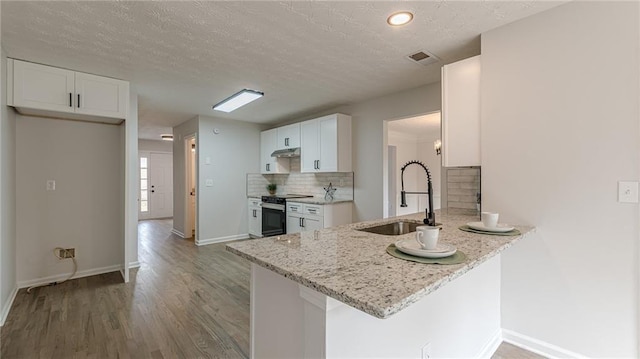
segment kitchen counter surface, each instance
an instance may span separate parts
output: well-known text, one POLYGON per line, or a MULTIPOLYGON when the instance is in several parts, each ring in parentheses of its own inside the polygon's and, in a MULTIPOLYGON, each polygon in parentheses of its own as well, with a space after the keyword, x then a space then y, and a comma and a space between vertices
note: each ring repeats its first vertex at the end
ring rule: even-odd
POLYGON ((337 198, 333 200, 325 200, 324 198, 316 197, 310 197, 308 198, 300 198, 290 199, 286 201, 289 203, 293 202, 296 203, 302 203, 322 205, 329 205, 333 204, 342 203, 353 202, 353 200, 351 199, 341 199, 337 198))
POLYGON ((424 218, 424 213, 339 226, 315 232, 311 231, 294 234, 231 243, 226 246, 227 250, 274 272, 378 318, 387 318, 495 256, 522 238, 533 232, 535 228, 524 226, 516 226, 522 234, 518 236, 499 236, 476 234, 458 230, 459 226, 480 219, 476 211, 468 210, 445 209, 436 211, 436 221, 443 223, 440 240, 454 245, 469 257, 465 263, 454 265, 421 264, 396 258, 386 253, 386 246, 401 239, 414 237, 415 233, 397 236, 379 235, 356 230, 402 219, 419 222, 424 218))
MULTIPOLYGON (((310 197, 306 198, 292 198, 287 200, 288 202, 303 203, 322 205, 327 205, 340 203, 344 203, 353 202, 353 199, 343 199, 337 198, 333 200, 326 200, 322 197, 310 197)), ((261 196, 249 195, 248 194, 247 198, 252 199, 261 199, 261 196)))

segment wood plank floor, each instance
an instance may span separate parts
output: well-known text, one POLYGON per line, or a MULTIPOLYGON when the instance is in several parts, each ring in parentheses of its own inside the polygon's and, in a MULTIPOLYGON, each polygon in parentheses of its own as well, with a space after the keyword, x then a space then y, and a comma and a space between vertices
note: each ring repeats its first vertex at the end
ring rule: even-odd
MULTIPOLYGON (((199 247, 170 233, 172 220, 151 220, 139 222, 139 257, 142 267, 132 271, 131 283, 123 284, 119 272, 72 280, 56 286, 35 288, 30 295, 23 289, 19 291, 5 324, 0 331, 0 357, 4 359, 21 358, 249 358, 249 293, 250 267, 248 262, 226 251, 223 243, 199 247)), ((527 358, 536 359, 541 357, 505 343, 494 354, 495 359, 527 358)))

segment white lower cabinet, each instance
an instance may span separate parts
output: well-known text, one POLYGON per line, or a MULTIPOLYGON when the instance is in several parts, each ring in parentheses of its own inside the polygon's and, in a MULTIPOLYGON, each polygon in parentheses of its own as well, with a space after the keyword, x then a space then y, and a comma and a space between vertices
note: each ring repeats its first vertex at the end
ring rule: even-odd
POLYGON ((251 237, 262 237, 262 216, 261 199, 249 198, 248 203, 248 213, 249 217, 248 224, 248 232, 251 237))
POLYGON ((352 202, 346 202, 321 205, 292 202, 288 202, 286 210, 287 212, 287 224, 286 233, 289 234, 307 231, 319 230, 339 225, 351 223, 352 216, 351 212, 352 202))

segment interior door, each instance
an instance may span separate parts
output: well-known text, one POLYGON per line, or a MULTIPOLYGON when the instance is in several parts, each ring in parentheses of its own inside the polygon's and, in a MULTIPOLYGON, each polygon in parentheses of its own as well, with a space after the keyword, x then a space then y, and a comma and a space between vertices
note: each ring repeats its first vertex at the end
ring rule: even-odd
POLYGON ((173 175, 172 154, 164 153, 151 153, 149 157, 149 218, 165 218, 173 216, 173 175))

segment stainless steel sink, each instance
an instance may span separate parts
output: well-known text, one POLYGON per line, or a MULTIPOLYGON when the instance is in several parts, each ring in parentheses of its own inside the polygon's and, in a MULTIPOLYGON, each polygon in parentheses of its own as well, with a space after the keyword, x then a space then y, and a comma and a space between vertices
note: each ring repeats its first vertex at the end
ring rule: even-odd
POLYGON ((381 225, 359 229, 357 230, 376 234, 385 235, 389 235, 393 236, 405 234, 415 232, 417 226, 424 225, 421 223, 410 222, 404 221, 397 221, 381 225))

